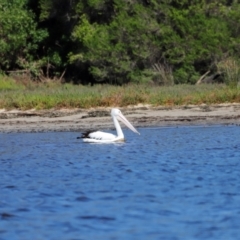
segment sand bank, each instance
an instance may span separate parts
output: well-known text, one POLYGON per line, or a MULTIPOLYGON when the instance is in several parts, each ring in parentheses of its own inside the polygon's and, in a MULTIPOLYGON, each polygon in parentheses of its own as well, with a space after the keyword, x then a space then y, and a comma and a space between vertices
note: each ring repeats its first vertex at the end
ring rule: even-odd
MULTIPOLYGON (((23 111, 17 110, 6 111, 5 109, 0 110, 0 132, 35 132, 58 131, 83 131, 87 129, 113 129, 114 127, 110 115, 111 108, 97 108, 95 109, 80 109, 42 110, 38 111, 34 110, 23 111)), ((120 108, 129 121, 136 127, 161 126, 199 125, 224 124, 240 124, 240 104, 221 104, 219 105, 209 105, 191 106, 191 105, 175 107, 154 107, 147 105, 130 106, 124 108, 120 108)))

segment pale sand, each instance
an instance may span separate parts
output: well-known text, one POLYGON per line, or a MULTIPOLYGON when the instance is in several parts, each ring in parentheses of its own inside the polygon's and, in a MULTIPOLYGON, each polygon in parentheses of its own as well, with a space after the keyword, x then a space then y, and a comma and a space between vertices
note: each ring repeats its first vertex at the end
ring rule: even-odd
MULTIPOLYGON (((77 109, 71 110, 67 109, 38 111, 34 110, 25 111, 13 110, 12 111, 0 110, 0 132, 35 132, 58 131, 78 131, 80 132, 89 129, 112 129, 114 128, 110 113, 111 108, 99 108, 95 109, 77 109)), ((120 108, 129 121, 136 127, 163 126, 197 125, 228 124, 240 125, 240 104, 234 104, 206 105, 195 106, 165 107, 153 107, 146 105, 131 106, 124 108, 120 108)))

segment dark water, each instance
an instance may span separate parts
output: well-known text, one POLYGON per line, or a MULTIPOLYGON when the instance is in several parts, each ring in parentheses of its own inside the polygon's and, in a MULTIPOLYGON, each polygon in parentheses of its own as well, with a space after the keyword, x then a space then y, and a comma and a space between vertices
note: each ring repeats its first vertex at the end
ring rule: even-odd
POLYGON ((222 240, 240 239, 240 127, 234 126, 216 126, 206 127, 197 127, 161 128, 149 128, 139 129, 141 137, 125 129, 127 142, 122 144, 85 144, 75 138, 80 134, 73 132, 0 134, 0 239, 13 240, 17 239, 30 240, 54 239, 58 240, 89 239, 145 239, 215 239, 222 240))

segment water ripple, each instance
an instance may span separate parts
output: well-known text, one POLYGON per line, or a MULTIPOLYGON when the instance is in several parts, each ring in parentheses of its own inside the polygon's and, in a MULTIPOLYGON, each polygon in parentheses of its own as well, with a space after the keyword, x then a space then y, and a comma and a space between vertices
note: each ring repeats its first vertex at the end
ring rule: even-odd
POLYGON ((1 195, 0 202, 0 239, 22 239, 27 240, 54 239, 145 239, 216 239, 220 240, 233 239, 238 239, 240 232, 239 228, 240 214, 240 161, 240 128, 235 126, 199 126, 192 127, 146 128, 140 129, 141 135, 137 136, 126 130, 127 143, 109 145, 101 144, 84 144, 75 138, 80 134, 71 132, 0 134, 1 141, 0 152, 1 175, 0 186, 1 195))

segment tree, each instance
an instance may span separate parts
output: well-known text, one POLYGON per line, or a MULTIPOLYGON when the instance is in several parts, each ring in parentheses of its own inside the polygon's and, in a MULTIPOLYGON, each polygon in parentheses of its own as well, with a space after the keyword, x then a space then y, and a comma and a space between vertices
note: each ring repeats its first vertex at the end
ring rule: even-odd
POLYGON ((14 0, 10 1, 6 0, 2 0, 0 4, 0 68, 2 71, 19 69, 26 68, 30 68, 31 63, 34 59, 33 57, 36 52, 38 45, 47 35, 45 31, 37 29, 37 25, 34 19, 34 13, 27 9, 27 0, 14 0))
MULTIPOLYGON (((220 14, 207 14, 206 11, 210 6, 202 1, 195 2, 195 4, 190 4, 183 9, 179 8, 171 7, 170 12, 167 17, 172 30, 170 39, 166 44, 167 48, 165 52, 166 56, 174 66, 175 81, 181 83, 194 83, 199 78, 199 74, 204 73, 209 70, 211 70, 215 67, 215 62, 223 56, 229 48, 230 32, 226 21, 222 21, 220 14)), ((218 10, 221 5, 211 5, 215 7, 215 11, 218 10)))
POLYGON ((240 2, 233 0, 211 0, 207 1, 201 0, 192 1, 186 0, 130 0, 17 0, 3 0, 0 4, 0 67, 2 71, 20 69, 28 69, 36 75, 40 73, 48 77, 62 76, 66 72, 65 77, 78 82, 104 82, 116 84, 122 84, 130 82, 154 81, 160 84, 172 84, 174 79, 174 83, 195 83, 199 77, 208 71, 216 71, 218 63, 229 57, 239 58, 240 50, 240 2))
MULTIPOLYGON (((121 0, 114 2, 114 7, 111 13, 108 13, 108 17, 104 18, 100 16, 100 21, 94 17, 99 10, 99 4, 92 5, 88 4, 88 10, 82 6, 82 2, 78 7, 78 12, 80 19, 74 30, 72 35, 74 43, 77 47, 70 56, 71 62, 82 63, 89 67, 89 71, 97 81, 103 81, 120 84, 132 81, 137 82, 141 81, 144 76, 145 80, 149 76, 148 68, 151 67, 151 63, 159 51, 156 40, 156 36, 160 34, 157 22, 151 12, 141 4, 135 2, 131 3, 121 0), (89 8, 93 8, 90 12, 89 8)), ((99 3, 100 1, 95 1, 99 3)))
MULTIPOLYGON (((73 43, 76 47, 70 55, 70 61, 79 64, 85 64, 88 68, 90 73, 96 80, 116 83, 135 82, 152 79, 159 78, 166 75, 166 71, 172 72, 176 83, 195 83, 199 76, 210 69, 214 69, 214 65, 229 49, 229 39, 231 39, 231 33, 228 25, 221 15, 222 8, 226 7, 221 3, 214 1, 207 3, 201 0, 193 2, 187 0, 183 1, 140 1, 134 0, 130 2, 122 0, 111 1, 110 7, 112 6, 106 15, 104 15, 104 10, 109 1, 93 0, 95 1, 79 1, 77 13, 80 16, 79 21, 75 27, 72 34, 73 43), (214 10, 214 14, 210 13, 214 10)), ((161 78, 158 82, 163 82, 161 78)))

